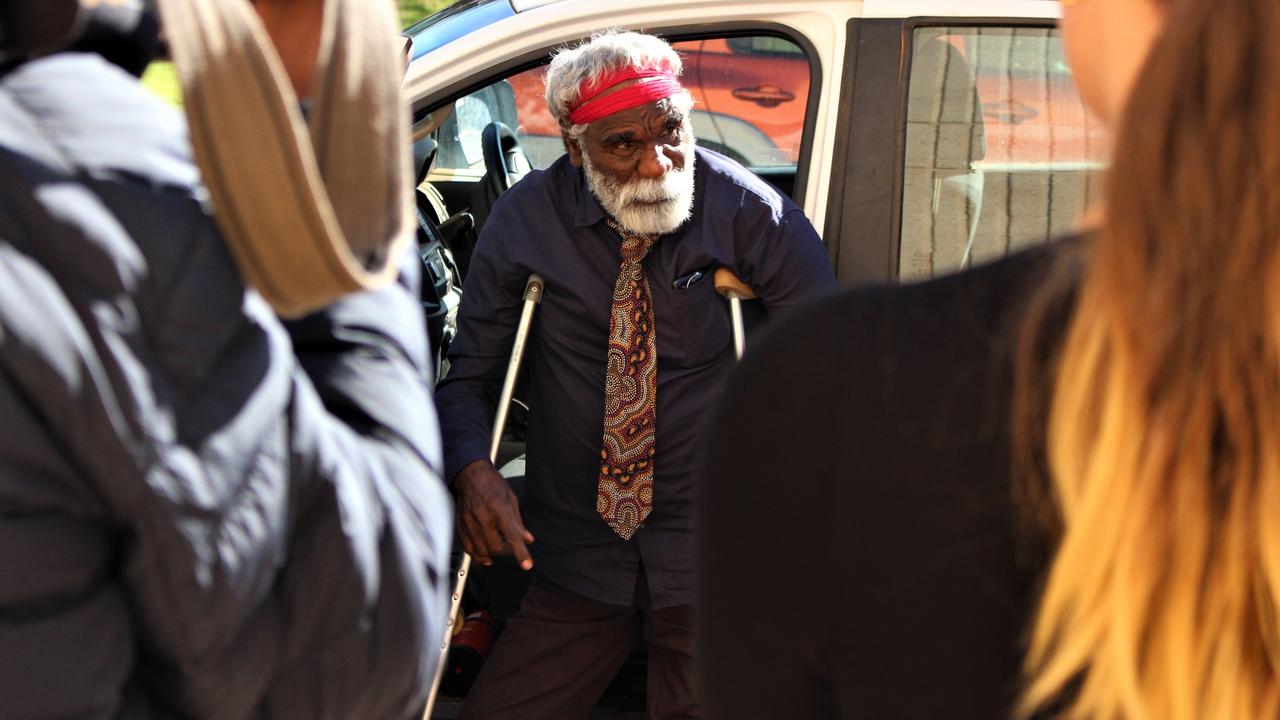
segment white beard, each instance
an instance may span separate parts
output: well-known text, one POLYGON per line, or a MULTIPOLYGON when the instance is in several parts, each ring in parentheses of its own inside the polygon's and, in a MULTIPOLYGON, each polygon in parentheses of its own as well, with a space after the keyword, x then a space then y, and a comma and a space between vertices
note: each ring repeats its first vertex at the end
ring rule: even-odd
POLYGON ((636 178, 626 183, 620 182, 594 165, 580 141, 579 145, 588 186, 608 214, 629 232, 644 235, 659 235, 672 232, 691 217, 694 192, 694 140, 691 135, 682 146, 686 159, 684 168, 673 168, 660 178, 636 178))

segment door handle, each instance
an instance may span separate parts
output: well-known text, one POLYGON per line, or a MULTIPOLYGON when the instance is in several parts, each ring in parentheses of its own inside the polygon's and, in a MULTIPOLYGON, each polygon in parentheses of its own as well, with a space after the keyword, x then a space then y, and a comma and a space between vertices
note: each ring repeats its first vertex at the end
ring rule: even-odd
POLYGON ((766 108, 773 108, 783 103, 792 101, 796 98, 795 94, 773 85, 762 84, 754 87, 746 87, 734 89, 731 94, 736 98, 748 102, 752 102, 766 108))

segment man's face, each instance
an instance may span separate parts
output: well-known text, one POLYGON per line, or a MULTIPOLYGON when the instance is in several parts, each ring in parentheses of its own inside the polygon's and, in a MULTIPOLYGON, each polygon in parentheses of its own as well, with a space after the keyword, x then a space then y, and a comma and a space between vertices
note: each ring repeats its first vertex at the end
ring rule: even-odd
POLYGON ((692 213, 693 190, 694 142, 688 119, 673 107, 669 99, 664 99, 605 117, 590 124, 584 136, 576 142, 566 138, 566 146, 573 164, 583 167, 590 188, 606 211, 626 229, 639 234, 661 234, 675 231, 692 213))

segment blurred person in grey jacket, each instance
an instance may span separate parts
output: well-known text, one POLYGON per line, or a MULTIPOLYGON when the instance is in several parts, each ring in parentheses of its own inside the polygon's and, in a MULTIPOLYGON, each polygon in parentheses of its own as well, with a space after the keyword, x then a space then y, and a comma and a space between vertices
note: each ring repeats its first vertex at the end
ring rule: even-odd
MULTIPOLYGON (((180 114, 150 96, 124 67, 139 71, 138 52, 155 38, 154 16, 139 3, 86 3, 126 14, 102 18, 83 8, 77 26, 85 43, 31 52, 10 52, 0 74, 0 718, 405 718, 421 712, 443 634, 452 506, 439 477, 440 453, 415 268, 407 262, 396 284, 342 298, 320 311, 285 323, 244 280, 210 212, 180 114)), ((16 6, 41 3, 0 3, 6 22, 16 6)), ((298 32, 314 32, 319 24, 299 23, 298 32)), ((5 22, 4 31, 38 26, 5 22)))

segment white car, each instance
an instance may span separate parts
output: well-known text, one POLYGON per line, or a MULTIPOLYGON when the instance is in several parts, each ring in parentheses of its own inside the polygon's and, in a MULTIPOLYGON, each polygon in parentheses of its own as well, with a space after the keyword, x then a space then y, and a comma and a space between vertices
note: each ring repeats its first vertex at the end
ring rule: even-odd
MULTIPOLYGON (((563 150, 541 97, 541 77, 550 52, 605 28, 637 29, 658 34, 675 43, 686 59, 685 81, 698 101, 693 127, 700 143, 735 157, 795 198, 824 237, 839 279, 845 282, 915 280, 949 272, 1066 231, 1098 190, 1107 147, 1103 131, 1082 107, 1063 59, 1056 23, 1058 2, 1039 0, 464 0, 406 30, 415 44, 406 86, 414 104, 417 136, 431 135, 439 147, 429 179, 448 216, 468 210, 482 222, 487 209, 482 190, 488 182, 490 199, 529 165, 545 168, 563 150), (488 167, 485 160, 484 129, 497 120, 512 133, 491 132, 488 167)), ((463 265, 469 248, 454 248, 463 265)))

